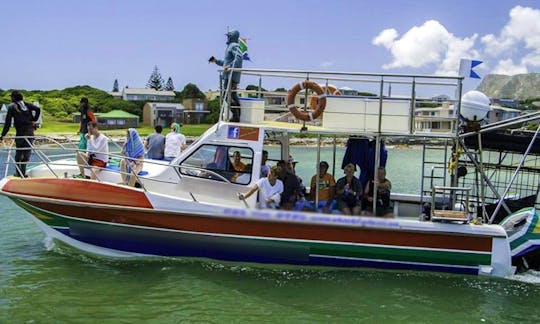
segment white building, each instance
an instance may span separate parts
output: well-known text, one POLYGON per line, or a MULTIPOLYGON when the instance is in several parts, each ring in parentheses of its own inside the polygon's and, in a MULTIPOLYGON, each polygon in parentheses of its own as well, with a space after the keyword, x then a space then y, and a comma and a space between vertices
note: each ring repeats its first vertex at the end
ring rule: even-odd
POLYGON ((125 87, 122 91, 122 99, 128 101, 170 101, 174 100, 176 96, 174 91, 159 91, 154 89, 144 88, 131 88, 125 87))
MULTIPOLYGON (((4 125, 7 113, 7 105, 3 104, 0 110, 0 125, 4 125)), ((38 124, 41 126, 43 123, 43 112, 42 110, 38 120, 38 124)), ((39 102, 35 101, 37 102, 33 102, 33 106, 34 105, 41 108, 39 102)))

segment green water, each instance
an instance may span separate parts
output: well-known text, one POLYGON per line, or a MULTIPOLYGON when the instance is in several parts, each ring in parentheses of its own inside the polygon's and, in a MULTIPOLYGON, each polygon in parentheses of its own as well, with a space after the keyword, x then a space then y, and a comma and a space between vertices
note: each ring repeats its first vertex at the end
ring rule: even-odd
MULTIPOLYGON (((64 245, 44 243, 44 236, 28 215, 4 197, 0 197, 0 323, 132 323, 136 322, 169 323, 197 322, 204 323, 352 323, 361 322, 376 323, 399 322, 422 323, 535 323, 540 321, 540 272, 532 271, 506 279, 426 273, 370 270, 348 270, 225 263, 217 261, 185 259, 165 259, 117 261, 86 255, 64 245)), ((393 154, 388 166, 389 176, 397 188, 411 186, 419 177, 414 172, 402 170, 410 160, 420 158, 414 149, 393 154)), ((296 159, 307 158, 302 154, 314 154, 312 150, 294 149, 296 159)), ((299 163, 301 174, 312 174, 310 167, 303 169, 299 163)))
MULTIPOLYGON (((406 148, 395 148, 389 149, 389 156, 386 167, 387 171, 387 176, 392 182, 392 191, 402 193, 419 194, 421 174, 421 165, 422 151, 420 146, 406 148)), ((316 164, 317 158, 317 153, 316 148, 303 146, 292 146, 291 153, 296 160, 300 161, 295 168, 297 175, 301 176, 305 185, 309 185, 311 177, 317 172, 316 164)), ((336 180, 344 176, 341 165, 345 150, 342 148, 336 150, 335 155, 336 166, 334 171, 331 167, 328 172, 334 174, 336 180)), ((334 159, 334 151, 332 147, 321 147, 320 160, 326 160, 331 166, 334 159)), ((269 150, 269 156, 272 157, 272 150, 269 150)), ((355 176, 359 177, 359 171, 356 171, 355 176)), ((443 153, 436 152, 440 155, 443 153)))

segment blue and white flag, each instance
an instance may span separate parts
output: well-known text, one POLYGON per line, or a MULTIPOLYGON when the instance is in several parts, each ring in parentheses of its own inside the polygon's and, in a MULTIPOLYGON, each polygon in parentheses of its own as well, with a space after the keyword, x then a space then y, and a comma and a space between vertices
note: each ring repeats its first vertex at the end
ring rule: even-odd
POLYGON ((459 74, 460 77, 469 78, 474 78, 481 79, 481 77, 472 69, 474 68, 482 63, 482 61, 473 60, 469 59, 461 59, 460 61, 459 74))

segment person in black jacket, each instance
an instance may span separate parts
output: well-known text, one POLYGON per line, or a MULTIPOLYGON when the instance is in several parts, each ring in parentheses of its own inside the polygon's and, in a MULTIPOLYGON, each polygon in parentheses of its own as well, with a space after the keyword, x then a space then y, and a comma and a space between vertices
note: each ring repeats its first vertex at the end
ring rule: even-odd
POLYGON ((8 107, 4 127, 0 137, 1 141, 9 131, 13 118, 16 131, 15 145, 17 149, 15 155, 16 169, 15 176, 20 177, 26 177, 26 167, 31 155, 31 148, 33 141, 34 131, 37 127, 37 122, 41 112, 40 108, 32 104, 23 101, 23 95, 17 91, 13 91, 11 94, 12 103, 8 107))

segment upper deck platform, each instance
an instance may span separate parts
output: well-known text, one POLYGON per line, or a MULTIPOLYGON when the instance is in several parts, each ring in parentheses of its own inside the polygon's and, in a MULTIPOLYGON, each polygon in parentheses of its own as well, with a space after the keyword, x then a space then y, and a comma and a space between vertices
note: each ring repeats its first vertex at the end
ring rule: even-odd
MULTIPOLYGON (((242 73, 242 84, 259 84, 258 90, 240 91, 241 123, 261 126, 270 129, 286 130, 293 132, 321 133, 366 136, 395 136, 454 137, 457 133, 462 77, 415 75, 384 74, 314 71, 245 69, 239 69, 242 73), (325 92, 320 94, 308 88, 300 90, 295 96, 286 91, 267 91, 263 88, 290 88, 307 80, 318 84, 325 92), (321 117, 311 118, 322 99, 326 102, 321 117), (291 112, 291 108, 309 116, 305 121, 296 117, 291 112), (440 109, 425 109, 439 105, 440 109), (444 105, 439 98, 445 98, 444 105), (343 94, 339 89, 346 89, 343 94)), ((228 102, 222 102, 220 120, 228 120, 228 102)))

